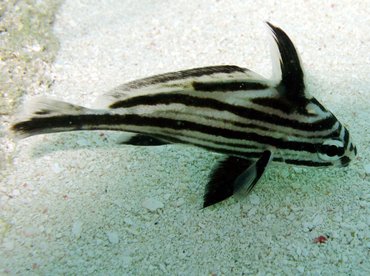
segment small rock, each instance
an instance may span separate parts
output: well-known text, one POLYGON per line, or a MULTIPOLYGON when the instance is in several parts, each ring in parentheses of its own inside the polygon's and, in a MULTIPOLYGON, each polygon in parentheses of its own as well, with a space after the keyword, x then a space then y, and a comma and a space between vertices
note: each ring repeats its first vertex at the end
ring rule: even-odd
POLYGON ((318 215, 317 215, 313 218, 312 223, 312 224, 315 228, 316 227, 322 224, 324 220, 322 216, 318 215))
POLYGON ((117 244, 119 242, 119 238, 117 233, 115 232, 106 232, 109 242, 113 244, 117 244))
POLYGON ((14 249, 14 242, 10 240, 8 240, 2 243, 2 248, 3 246, 6 250, 11 251, 14 249))
POLYGON ((135 224, 132 219, 128 218, 124 218, 124 222, 129 225, 133 226, 135 224))
POLYGON ((182 206, 185 202, 186 201, 182 198, 180 198, 175 202, 175 206, 178 207, 182 206))
POLYGON ((58 163, 54 163, 52 166, 52 168, 53 172, 57 174, 63 171, 63 170, 58 163))
POLYGON ((248 213, 248 216, 254 216, 257 212, 257 208, 251 208, 248 213))
POLYGON ((82 231, 82 222, 78 221, 77 221, 75 222, 74 223, 72 227, 72 233, 74 237, 78 239, 78 237, 79 239, 82 231))
POLYGON ((295 220, 296 217, 294 212, 290 213, 287 217, 287 219, 291 221, 295 220))
POLYGON ((297 167, 292 167, 292 170, 296 173, 301 173, 305 171, 305 168, 297 167))
POLYGON ((250 202, 254 205, 258 205, 260 202, 260 198, 255 194, 251 194, 249 197, 250 202))
POLYGON ((86 146, 90 143, 86 140, 87 139, 81 138, 77 140, 77 144, 80 146, 86 146))
POLYGON ((145 208, 152 212, 153 212, 164 207, 164 204, 160 201, 156 199, 152 198, 147 198, 143 201, 142 206, 145 208))
POLYGON ((31 226, 24 228, 23 233, 26 237, 32 237, 36 235, 37 233, 37 229, 35 227, 31 226))
POLYGON ((364 165, 364 169, 366 174, 369 175, 370 175, 370 163, 368 163, 364 165))
POLYGON ((132 261, 132 260, 130 256, 124 256, 122 257, 121 258, 121 262, 122 266, 126 268, 130 266, 132 261))
POLYGON ((281 172, 280 172, 282 177, 287 178, 291 175, 290 174, 288 170, 286 168, 285 170, 281 170, 281 172))
POLYGON ((267 214, 265 218, 267 222, 268 221, 270 222, 274 220, 275 220, 276 216, 273 214, 268 214, 268 216, 267 214))
POLYGON ((38 43, 35 44, 30 47, 30 51, 31 50, 35 52, 39 52, 43 49, 42 48, 38 43))
POLYGON ((0 242, 1 242, 3 237, 5 237, 5 236, 9 230, 10 230, 11 226, 9 223, 4 220, 3 221, 0 217, 0 242))

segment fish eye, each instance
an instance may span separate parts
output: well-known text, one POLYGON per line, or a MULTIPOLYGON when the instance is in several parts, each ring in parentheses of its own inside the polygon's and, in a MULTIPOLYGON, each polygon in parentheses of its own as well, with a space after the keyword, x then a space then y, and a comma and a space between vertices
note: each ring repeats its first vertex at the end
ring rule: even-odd
POLYGON ((344 155, 345 151, 343 142, 339 140, 335 139, 330 139, 325 141, 324 141, 322 145, 318 148, 318 154, 320 158, 320 159, 328 161, 340 159, 339 158, 344 155))

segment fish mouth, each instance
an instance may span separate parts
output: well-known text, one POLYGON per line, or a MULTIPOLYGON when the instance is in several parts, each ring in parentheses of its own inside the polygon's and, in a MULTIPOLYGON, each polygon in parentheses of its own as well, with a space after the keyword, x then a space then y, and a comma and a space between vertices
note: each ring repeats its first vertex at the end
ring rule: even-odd
POLYGON ((344 156, 340 158, 340 162, 342 167, 347 167, 349 164, 351 160, 348 156, 344 156))

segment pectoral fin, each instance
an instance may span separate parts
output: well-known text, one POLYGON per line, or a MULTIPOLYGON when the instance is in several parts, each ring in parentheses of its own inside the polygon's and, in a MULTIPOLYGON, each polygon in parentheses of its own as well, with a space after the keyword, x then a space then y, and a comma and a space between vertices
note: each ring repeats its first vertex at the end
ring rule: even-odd
POLYGON ((210 180, 207 185, 204 197, 203 207, 207 207, 224 200, 236 193, 248 194, 253 188, 259 180, 268 164, 272 158, 272 154, 271 151, 265 151, 258 160, 254 161, 237 157, 229 156, 217 164, 210 175, 210 180))
POLYGON ((256 161, 241 174, 238 176, 234 183, 234 192, 238 194, 245 195, 247 195, 255 186, 263 174, 269 163, 272 159, 272 152, 270 151, 265 151, 257 161, 256 161))

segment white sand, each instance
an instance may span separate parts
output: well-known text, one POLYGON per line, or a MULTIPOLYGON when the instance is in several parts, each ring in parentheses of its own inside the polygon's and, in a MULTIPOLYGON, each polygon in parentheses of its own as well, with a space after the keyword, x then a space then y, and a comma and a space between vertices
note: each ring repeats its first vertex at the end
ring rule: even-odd
MULTIPOLYGON (((0 274, 78 275, 91 273, 105 275, 276 275, 280 274, 331 275, 370 275, 370 198, 369 167, 370 118, 369 83, 370 7, 368 1, 302 1, 244 1, 97 1, 77 1, 67 0, 60 11, 54 29, 62 44, 54 69, 55 83, 51 91, 41 91, 42 94, 89 106, 97 96, 123 82, 158 73, 214 64, 237 64, 268 76, 270 69, 267 34, 263 21, 268 20, 283 28, 294 41, 305 65, 309 90, 349 128, 359 150, 359 157, 349 168, 310 169, 281 165, 271 166, 251 195, 243 200, 232 199, 200 211, 207 176, 217 157, 201 150, 183 146, 149 148, 115 145, 116 133, 66 133, 34 137, 18 142, 15 150, 14 169, 0 186, 0 274), (323 235, 330 237, 325 244, 313 243, 314 238, 323 235)), ((13 144, 8 140, 10 152, 13 144)))

